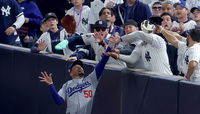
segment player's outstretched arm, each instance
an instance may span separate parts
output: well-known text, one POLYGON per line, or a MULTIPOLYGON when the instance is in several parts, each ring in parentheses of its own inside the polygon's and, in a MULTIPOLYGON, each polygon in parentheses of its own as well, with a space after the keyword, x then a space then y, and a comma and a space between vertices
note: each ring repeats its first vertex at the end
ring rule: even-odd
POLYGON ((49 75, 48 73, 44 71, 45 72, 41 72, 41 76, 39 76, 40 82, 44 82, 49 85, 51 93, 53 98, 57 105, 58 104, 63 104, 64 102, 63 98, 60 96, 59 96, 57 91, 53 83, 52 76, 51 72, 49 75))
MULTIPOLYGON (((97 64, 95 69, 96 73, 97 79, 99 79, 102 73, 107 62, 109 58, 109 56, 105 55, 104 53, 103 56, 100 62, 97 64)), ((111 52, 111 48, 108 46, 106 50, 106 52, 111 52)))

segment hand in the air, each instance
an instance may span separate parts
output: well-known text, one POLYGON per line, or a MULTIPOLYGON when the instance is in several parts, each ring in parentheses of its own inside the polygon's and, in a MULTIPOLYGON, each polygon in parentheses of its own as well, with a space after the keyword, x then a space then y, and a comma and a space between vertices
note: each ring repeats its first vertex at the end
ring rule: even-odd
POLYGON ((52 74, 51 73, 49 74, 45 71, 43 72, 41 72, 41 76, 39 76, 40 82, 44 82, 48 84, 48 85, 53 84, 52 78, 52 74))

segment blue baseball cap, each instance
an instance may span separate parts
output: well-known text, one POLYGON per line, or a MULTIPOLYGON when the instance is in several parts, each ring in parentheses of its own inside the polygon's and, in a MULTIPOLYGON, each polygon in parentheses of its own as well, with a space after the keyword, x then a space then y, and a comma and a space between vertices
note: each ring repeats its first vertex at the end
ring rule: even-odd
POLYGON ((190 11, 192 14, 196 9, 200 11, 200 6, 196 7, 193 7, 190 11))
POLYGON ((73 63, 68 66, 68 67, 69 72, 71 72, 72 68, 76 65, 81 65, 79 66, 83 67, 83 62, 82 61, 78 59, 79 60, 74 61, 73 63))
POLYGON ((180 0, 180 2, 174 4, 174 8, 175 8, 179 5, 184 8, 185 8, 189 9, 186 7, 186 1, 180 0))

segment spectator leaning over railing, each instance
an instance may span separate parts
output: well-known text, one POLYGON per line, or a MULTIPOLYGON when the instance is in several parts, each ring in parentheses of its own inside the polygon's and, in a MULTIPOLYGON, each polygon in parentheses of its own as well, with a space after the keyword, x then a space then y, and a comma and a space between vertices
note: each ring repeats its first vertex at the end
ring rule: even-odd
POLYGON ((155 27, 155 25, 150 23, 148 20, 144 20, 146 21, 142 22, 141 27, 143 31, 139 31, 133 32, 127 35, 120 37, 112 37, 111 36, 110 41, 115 43, 124 42, 132 43, 133 41, 142 40, 142 42, 138 45, 135 48, 132 52, 131 55, 127 55, 119 54, 112 52, 106 54, 113 57, 116 59, 118 59, 134 65, 134 64, 140 60, 143 62, 146 71, 147 70, 148 70, 165 74, 172 75, 166 50, 166 46, 165 42, 162 37, 161 37, 154 33, 155 27))
POLYGON ((171 32, 167 30, 160 26, 157 26, 157 32, 159 32, 165 36, 166 40, 176 47, 177 49, 178 47, 178 67, 180 72, 183 73, 183 74, 187 80, 196 81, 200 81, 200 63, 199 65, 200 59, 200 37, 199 39, 200 33, 200 29, 198 28, 191 29, 188 34, 188 35, 187 39, 182 37, 178 37, 178 38, 171 32))

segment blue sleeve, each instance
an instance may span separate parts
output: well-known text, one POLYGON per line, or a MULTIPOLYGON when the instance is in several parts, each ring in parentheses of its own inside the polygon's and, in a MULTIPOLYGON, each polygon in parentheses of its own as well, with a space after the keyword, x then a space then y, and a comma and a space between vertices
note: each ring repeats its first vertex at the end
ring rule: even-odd
POLYGON ((11 8, 12 12, 14 13, 15 17, 20 16, 19 14, 23 12, 22 11, 19 5, 15 0, 11 0, 12 3, 13 1, 11 8), (13 9, 12 10, 12 8, 13 8, 13 9))
MULTIPOLYGON (((107 56, 104 54, 100 62, 97 64, 95 69, 96 73, 97 79, 99 79, 102 73, 107 62, 109 58, 109 56, 107 56)), ((111 48, 109 46, 106 50, 106 52, 111 52, 111 48)))
POLYGON ((76 47, 76 45, 85 45, 84 41, 83 40, 81 35, 77 35, 75 36, 70 37, 66 40, 68 40, 68 46, 70 50, 75 51, 76 47))
POLYGON ((51 93, 53 98, 57 105, 58 104, 63 104, 64 103, 64 99, 60 96, 59 95, 56 90, 55 86, 52 84, 50 85, 49 85, 51 93))
POLYGON ((32 46, 30 50, 31 50, 32 53, 39 53, 38 49, 37 51, 38 44, 36 42, 36 44, 32 46))

